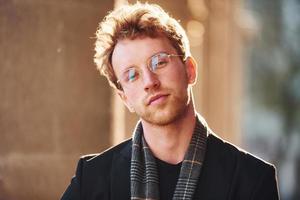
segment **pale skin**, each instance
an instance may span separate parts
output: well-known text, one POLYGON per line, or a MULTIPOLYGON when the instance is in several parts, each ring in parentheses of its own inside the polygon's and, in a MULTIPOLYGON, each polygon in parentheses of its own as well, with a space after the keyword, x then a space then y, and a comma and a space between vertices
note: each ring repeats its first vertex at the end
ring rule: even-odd
POLYGON ((193 132, 195 124, 195 114, 191 88, 196 81, 197 68, 195 60, 190 56, 183 62, 177 57, 172 58, 168 66, 160 70, 159 74, 155 74, 147 68, 147 59, 158 52, 166 52, 170 54, 177 54, 175 49, 165 37, 154 38, 144 37, 140 37, 133 40, 125 39, 118 42, 115 47, 112 57, 112 63, 116 76, 120 77, 128 67, 138 67, 142 73, 140 80, 136 81, 133 86, 123 86, 123 90, 117 91, 124 103, 131 112, 135 112, 141 119, 144 132, 144 137, 152 152, 159 159, 172 164, 176 164, 182 161, 189 145, 193 132))

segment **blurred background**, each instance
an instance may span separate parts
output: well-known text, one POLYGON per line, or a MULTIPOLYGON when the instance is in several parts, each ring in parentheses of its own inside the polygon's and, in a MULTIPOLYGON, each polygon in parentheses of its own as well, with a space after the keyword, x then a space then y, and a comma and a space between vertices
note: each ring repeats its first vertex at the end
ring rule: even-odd
MULTIPOLYGON (((68 185, 81 155, 99 152, 130 137, 137 118, 133 115, 128 113, 105 79, 100 76, 93 63, 94 45, 94 34, 99 23, 110 9, 127 2, 123 0, 63 0, 0 0, 0 200, 42 200, 58 199, 68 185)), ((187 31, 190 40, 192 52, 198 63, 198 82, 193 89, 197 109, 206 119, 213 130, 223 138, 274 164, 277 168, 281 200, 300 200, 300 27, 300 0, 168 0, 156 1, 152 0, 147 2, 158 3, 182 24, 187 31)))

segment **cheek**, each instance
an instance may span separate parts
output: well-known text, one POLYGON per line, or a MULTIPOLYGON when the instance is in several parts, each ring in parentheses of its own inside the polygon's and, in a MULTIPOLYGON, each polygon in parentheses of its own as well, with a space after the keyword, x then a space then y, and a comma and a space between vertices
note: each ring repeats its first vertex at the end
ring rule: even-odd
POLYGON ((181 87, 188 83, 188 79, 187 74, 185 70, 176 70, 178 71, 174 71, 170 73, 169 72, 169 77, 168 82, 172 84, 172 85, 181 86, 181 87))
POLYGON ((130 103, 132 105, 139 104, 142 100, 141 95, 139 95, 143 93, 139 92, 136 88, 135 90, 128 92, 126 92, 127 96, 127 100, 129 104, 130 103))

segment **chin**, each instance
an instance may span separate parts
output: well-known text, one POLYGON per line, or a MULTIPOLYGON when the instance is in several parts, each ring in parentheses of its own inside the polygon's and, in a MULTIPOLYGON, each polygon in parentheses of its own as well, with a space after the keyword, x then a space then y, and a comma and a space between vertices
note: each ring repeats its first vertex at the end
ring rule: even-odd
POLYGON ((145 112, 139 116, 143 119, 143 120, 149 123, 154 125, 165 126, 173 123, 180 119, 187 113, 188 109, 188 104, 184 101, 179 102, 177 101, 172 104, 168 104, 168 105, 162 108, 157 109, 146 112, 145 112))
POLYGON ((141 118, 145 121, 151 124, 161 126, 166 126, 173 123, 179 119, 180 117, 176 115, 169 115, 165 116, 167 115, 161 116, 162 115, 158 116, 145 118, 141 118))

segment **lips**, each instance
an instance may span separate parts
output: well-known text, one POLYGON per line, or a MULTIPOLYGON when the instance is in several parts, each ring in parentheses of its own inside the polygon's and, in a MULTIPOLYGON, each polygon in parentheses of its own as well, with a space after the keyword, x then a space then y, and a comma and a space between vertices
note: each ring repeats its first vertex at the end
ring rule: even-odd
POLYGON ((147 105, 151 105, 152 104, 157 103, 164 100, 168 95, 169 94, 156 94, 158 95, 151 96, 148 101, 147 105))

